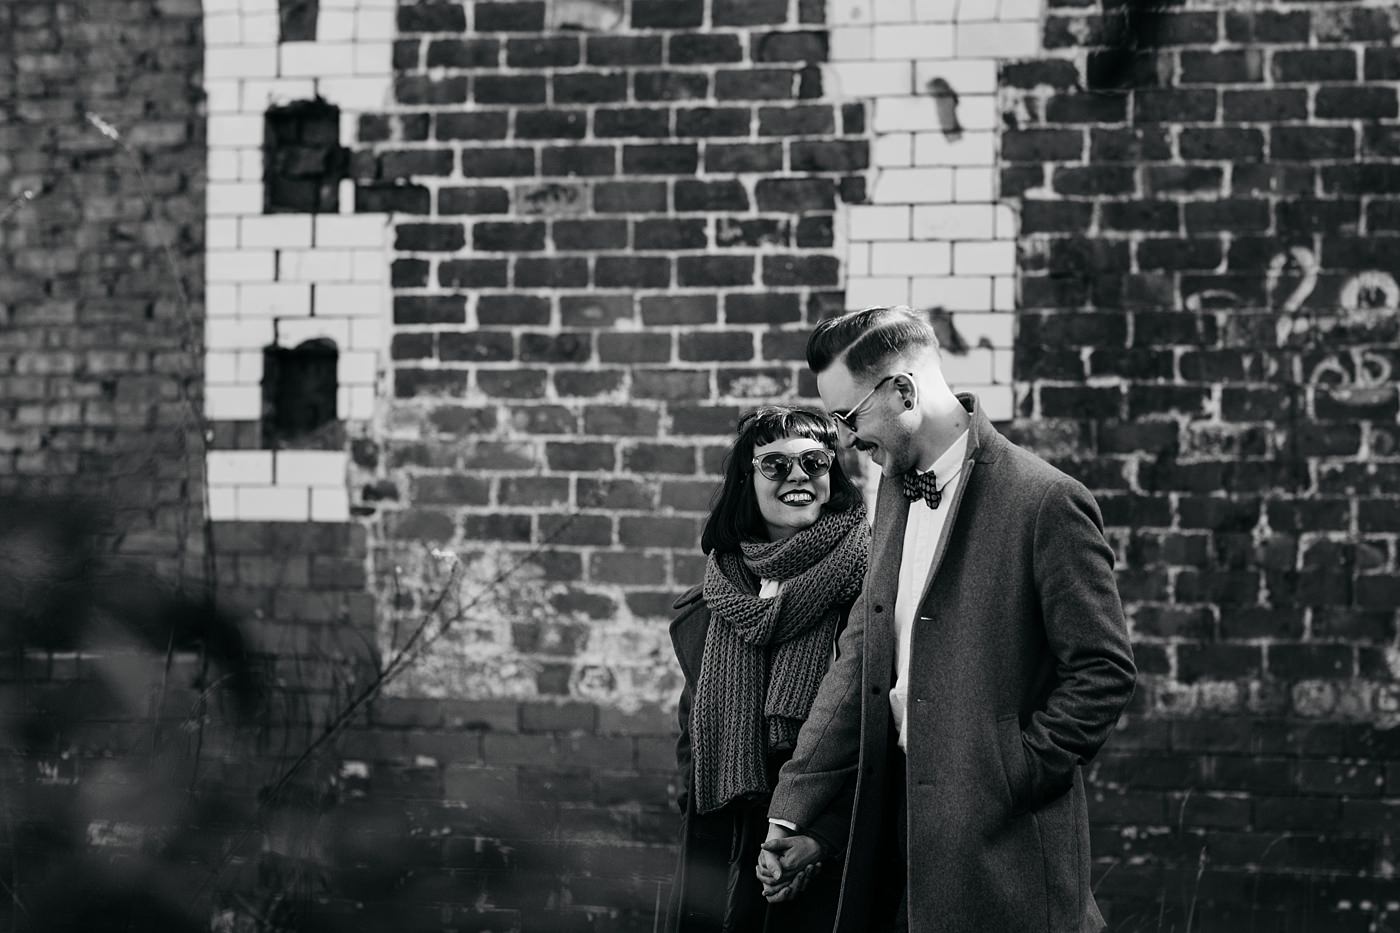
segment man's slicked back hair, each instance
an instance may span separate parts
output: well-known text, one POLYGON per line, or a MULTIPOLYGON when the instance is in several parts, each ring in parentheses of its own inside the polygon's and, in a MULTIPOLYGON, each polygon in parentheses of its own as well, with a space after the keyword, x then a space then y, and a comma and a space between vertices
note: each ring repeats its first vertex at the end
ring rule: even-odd
POLYGON ((807 348, 807 360, 812 372, 820 374, 844 354, 844 363, 854 377, 868 378, 884 368, 889 360, 914 348, 939 346, 937 335, 928 319, 903 305, 863 309, 821 321, 810 336, 807 348))

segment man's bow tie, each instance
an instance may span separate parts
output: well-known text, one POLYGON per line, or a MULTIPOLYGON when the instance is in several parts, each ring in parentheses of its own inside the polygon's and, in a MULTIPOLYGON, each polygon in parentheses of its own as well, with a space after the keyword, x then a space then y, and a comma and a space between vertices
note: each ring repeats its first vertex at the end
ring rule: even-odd
POLYGON ((903 490, 906 497, 911 501, 923 499, 930 509, 936 510, 941 503, 942 493, 935 475, 932 471, 921 473, 910 471, 903 476, 903 490))

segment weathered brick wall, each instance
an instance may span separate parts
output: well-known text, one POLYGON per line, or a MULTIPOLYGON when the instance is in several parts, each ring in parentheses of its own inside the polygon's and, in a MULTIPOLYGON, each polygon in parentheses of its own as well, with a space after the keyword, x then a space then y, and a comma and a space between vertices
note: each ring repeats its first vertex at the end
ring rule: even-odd
POLYGON ((1393 5, 1194 3, 1124 19, 1122 7, 1052 1, 1045 22, 1046 58, 1008 65, 1001 75, 1008 128, 1002 134, 1002 192, 1021 200, 1020 301, 1017 344, 1018 433, 1096 491, 1121 561, 1120 588, 1130 614, 1142 679, 1125 728, 1095 765, 1094 847, 1117 928, 1154 928, 1163 909, 1176 925, 1192 912, 1210 926, 1249 922, 1263 929, 1389 929, 1394 923, 1393 841, 1397 796, 1396 545, 1397 296, 1395 251, 1397 12, 1393 5))

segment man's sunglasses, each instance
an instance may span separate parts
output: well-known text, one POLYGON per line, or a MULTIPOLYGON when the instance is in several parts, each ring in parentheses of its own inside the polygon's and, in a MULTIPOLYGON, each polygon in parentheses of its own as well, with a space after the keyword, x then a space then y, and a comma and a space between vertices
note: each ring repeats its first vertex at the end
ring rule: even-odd
POLYGON ((795 462, 809 478, 824 476, 830 469, 835 456, 825 448, 811 448, 794 456, 782 453, 774 452, 753 459, 752 463, 756 470, 770 480, 780 482, 788 477, 795 462))
POLYGON ((857 411, 864 406, 869 399, 883 386, 888 382, 900 375, 906 375, 912 379, 913 373, 896 373, 886 376, 877 382, 866 396, 844 413, 832 411, 832 416, 854 434, 857 430, 857 411))

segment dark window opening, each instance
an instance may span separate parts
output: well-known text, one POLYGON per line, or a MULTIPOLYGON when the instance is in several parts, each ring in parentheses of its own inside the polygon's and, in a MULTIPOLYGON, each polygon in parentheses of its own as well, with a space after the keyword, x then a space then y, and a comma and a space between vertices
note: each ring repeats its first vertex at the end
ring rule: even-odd
POLYGON ((265 114, 264 157, 264 213, 339 213, 339 182, 348 175, 348 150, 339 145, 340 109, 320 98, 271 108, 265 114))
POLYGON ((306 41, 315 41, 318 12, 318 0, 279 0, 279 15, 280 19, 279 42, 306 41))
POLYGON ((322 338, 304 342, 294 349, 269 347, 264 350, 262 429, 263 449, 292 449, 337 450, 344 448, 344 425, 337 419, 338 351, 334 341, 322 338))

